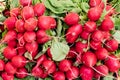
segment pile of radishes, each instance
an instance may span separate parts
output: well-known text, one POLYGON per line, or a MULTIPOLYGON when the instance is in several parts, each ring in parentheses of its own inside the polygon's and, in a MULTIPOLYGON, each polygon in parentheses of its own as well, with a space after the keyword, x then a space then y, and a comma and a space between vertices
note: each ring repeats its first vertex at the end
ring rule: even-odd
POLYGON ((118 73, 120 66, 119 58, 115 55, 115 51, 118 49, 119 45, 117 41, 113 38, 111 32, 114 28, 114 23, 111 18, 115 11, 113 7, 107 3, 106 7, 104 3, 102 0, 91 0, 89 1, 90 9, 89 9, 87 14, 88 18, 88 20, 84 25, 80 24, 80 16, 78 13, 74 12, 68 12, 64 17, 64 18, 63 22, 67 24, 69 27, 66 31, 63 38, 65 37, 65 39, 68 44, 70 48, 69 53, 67 53, 66 58, 61 61, 54 61, 52 58, 51 50, 51 46, 49 47, 45 53, 41 55, 38 59, 34 59, 35 57, 39 52, 39 45, 42 45, 49 41, 51 41, 55 36, 51 36, 46 33, 47 30, 55 30, 58 24, 57 23, 56 19, 50 16, 43 15, 45 14, 46 8, 44 4, 45 3, 38 3, 33 6, 32 4, 32 0, 19 0, 21 6, 10 10, 10 16, 4 21, 4 25, 7 30, 7 32, 3 38, 2 37, 0 45, 4 44, 8 45, 4 48, 3 53, 4 58, 5 56, 5 60, 0 59, 0 76, 1 76, 3 80, 14 80, 15 77, 22 79, 28 76, 33 76, 37 78, 43 78, 43 79, 49 76, 54 80, 74 80, 78 78, 80 78, 83 80, 91 80, 94 78, 99 80, 102 77, 109 77, 115 79, 119 77, 118 73), (30 72, 25 67, 27 63, 28 63, 31 62, 35 63, 35 64, 30 72), (105 15, 104 14, 104 18, 99 24, 98 20, 100 20, 102 14, 104 9, 107 11, 105 15), (30 60, 23 55, 27 52, 32 56, 32 59, 30 60), (111 75, 108 73, 111 73, 115 75, 111 75))

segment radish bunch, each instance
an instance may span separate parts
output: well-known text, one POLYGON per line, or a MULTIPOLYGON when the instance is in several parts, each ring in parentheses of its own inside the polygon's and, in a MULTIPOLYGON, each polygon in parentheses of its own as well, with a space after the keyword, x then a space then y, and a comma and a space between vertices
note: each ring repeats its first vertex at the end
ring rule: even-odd
POLYGON ((91 80, 94 78, 99 80, 100 78, 107 77, 113 77, 111 78, 117 79, 119 75, 118 76, 118 72, 120 67, 119 57, 114 52, 118 50, 119 45, 117 41, 112 36, 111 32, 114 28, 114 23, 111 17, 112 17, 115 12, 114 8, 108 4, 106 4, 101 0, 90 0, 89 3, 90 8, 87 13, 87 22, 86 20, 84 24, 81 23, 81 16, 77 13, 72 11, 67 13, 63 16, 62 23, 66 24, 67 28, 66 28, 63 36, 55 36, 57 35, 52 36, 47 33, 47 31, 56 31, 57 28, 59 23, 57 23, 57 19, 52 17, 45 14, 46 8, 44 4, 45 3, 38 3, 34 5, 32 5, 32 0, 19 0, 20 6, 21 7, 14 8, 10 10, 10 16, 4 21, 4 25, 7 32, 3 38, 1 39, 0 44, 4 44, 8 45, 3 49, 3 55, 5 59, 0 59, 0 76, 1 76, 3 80, 14 80, 15 77, 22 79, 28 76, 33 76, 37 78, 42 78, 44 79, 48 77, 52 77, 53 80, 74 80, 78 78, 78 79, 87 80, 91 80), (53 60, 53 55, 51 49, 52 41, 56 40, 60 41, 59 38, 64 40, 64 42, 66 42, 70 49, 66 56, 63 60, 59 61, 57 61, 53 60), (40 47, 44 45, 51 40, 51 43, 45 52, 40 56, 36 59, 35 57, 37 56, 39 52, 41 52, 40 47), (25 67, 29 63, 34 63, 34 65, 32 65, 32 69, 30 71, 25 67), (108 11, 108 13, 104 15, 104 19, 101 19, 101 17, 104 12, 104 10, 108 11), (108 72, 115 74, 110 76, 108 72), (26 57, 26 54, 29 55, 30 59, 26 57))

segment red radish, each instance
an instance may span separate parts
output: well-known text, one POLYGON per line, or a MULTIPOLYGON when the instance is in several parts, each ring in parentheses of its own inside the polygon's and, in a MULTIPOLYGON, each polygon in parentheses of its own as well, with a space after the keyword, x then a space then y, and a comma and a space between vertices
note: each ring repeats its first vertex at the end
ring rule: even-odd
POLYGON ((25 25, 24 26, 27 31, 34 31, 37 26, 37 20, 33 18, 30 18, 25 21, 25 25))
POLYGON ((43 30, 45 30, 52 29, 56 27, 56 23, 55 19, 49 16, 40 16, 38 19, 38 27, 43 30))
POLYGON ((82 63, 81 57, 82 55, 80 52, 76 57, 76 59, 75 64, 78 65, 82 63))
POLYGON ((17 38, 17 34, 16 31, 12 30, 11 30, 7 32, 3 38, 2 42, 1 43, 7 42, 7 43, 12 40, 15 40, 17 38))
POLYGON ((11 47, 8 47, 8 46, 4 49, 3 53, 4 57, 8 59, 12 59, 13 57, 17 55, 17 53, 16 49, 15 49, 11 47))
POLYGON ((36 69, 33 68, 31 73, 32 73, 33 76, 41 78, 43 74, 43 69, 39 67, 35 68, 36 69))
POLYGON ((90 8, 88 12, 88 18, 92 21, 96 21, 100 19, 98 18, 100 18, 102 13, 102 9, 100 7, 96 6, 97 7, 90 8))
POLYGON ((80 75, 82 79, 83 80, 92 80, 94 73, 93 69, 92 69, 89 67, 87 67, 83 65, 83 66, 80 67, 80 75))
POLYGON ((46 9, 44 4, 43 3, 39 3, 35 5, 34 8, 35 15, 38 16, 38 17, 43 15, 46 9))
POLYGON ((102 47, 102 43, 100 42, 96 42, 92 40, 90 42, 90 47, 94 50, 96 50, 102 47))
POLYGON ((17 68, 21 68, 25 66, 27 62, 26 58, 22 56, 17 56, 19 55, 15 56, 14 56, 11 61, 14 67, 15 66, 17 68))
POLYGON ((3 12, 3 15, 7 17, 11 16, 10 15, 10 11, 7 9, 6 8, 3 12))
POLYGON ((15 28, 16 18, 14 17, 10 17, 8 18, 4 21, 4 23, 5 27, 9 30, 13 30, 15 28))
POLYGON ((26 6, 22 9, 21 14, 22 18, 25 20, 30 19, 28 18, 33 18, 34 16, 34 11, 32 7, 26 6))
POLYGON ((87 43, 83 43, 79 41, 77 43, 76 41, 75 48, 76 52, 80 53, 80 54, 84 52, 87 47, 87 43))
POLYGON ((11 64, 13 63, 10 62, 6 63, 5 67, 5 71, 9 74, 14 75, 16 72, 16 68, 11 64))
POLYGON ((96 55, 94 53, 90 52, 87 52, 83 54, 82 59, 83 64, 84 64, 89 67, 92 67, 96 64, 97 60, 96 55))
POLYGON ((1 74, 2 80, 14 80, 14 75, 9 74, 6 72, 4 72, 1 74))
POLYGON ((108 75, 109 70, 107 66, 105 65, 97 65, 99 66, 95 66, 95 68, 98 72, 95 73, 95 78, 103 77, 108 75), (99 72, 101 73, 98 73, 99 72))
MULTIPOLYGON (((20 45, 20 48, 17 49, 18 53, 18 55, 22 56, 26 51, 25 46, 21 47, 20 45)), ((19 47, 19 46, 18 45, 18 47, 19 47)))
POLYGON ((25 32, 23 36, 25 41, 29 43, 34 42, 36 39, 36 33, 33 31, 28 31, 26 32, 25 32))
POLYGON ((56 71, 53 75, 53 79, 56 80, 65 80, 65 74, 61 71, 56 71))
POLYGON ((109 40, 111 36, 110 32, 108 31, 102 31, 104 36, 105 41, 106 40, 109 40))
POLYGON ((20 9, 18 8, 14 8, 10 10, 10 16, 13 17, 17 17, 20 13, 20 9))
POLYGON ((49 73, 45 72, 43 73, 41 78, 47 78, 48 74, 49 73))
POLYGON ((48 48, 47 50, 47 54, 51 59, 52 57, 52 55, 50 51, 50 48, 48 48))
POLYGON ((34 57, 39 53, 37 49, 35 52, 32 52, 32 58, 36 58, 34 57))
POLYGON ((106 49, 110 52, 113 52, 117 50, 118 48, 118 42, 114 39, 110 39, 112 40, 107 40, 105 44, 106 49))
POLYGON ((31 53, 32 55, 32 53, 37 51, 38 49, 38 43, 37 42, 33 42, 31 43, 26 43, 25 47, 27 51, 31 53))
POLYGON ((109 55, 108 59, 105 60, 105 65, 108 67, 109 71, 114 72, 118 71, 119 67, 119 60, 117 60, 117 57, 113 55, 109 55))
POLYGON ((110 12, 105 16, 111 16, 115 13, 115 9, 110 5, 107 5, 106 8, 107 13, 110 9, 110 12))
POLYGON ((27 77, 28 74, 26 69, 24 68, 20 68, 17 70, 16 77, 21 79, 27 77))
POLYGON ((114 28, 114 24, 112 20, 110 19, 104 19, 101 24, 101 29, 105 31, 109 31, 113 29, 114 28))
POLYGON ((66 37, 66 41, 69 43, 74 43, 75 41, 78 37, 82 31, 82 25, 81 24, 77 24, 72 26, 67 30, 66 37))
POLYGON ((36 34, 37 38, 37 42, 40 44, 43 44, 50 40, 50 38, 44 30, 38 30, 36 34))
POLYGON ((74 12, 71 12, 66 15, 64 20, 66 24, 70 26, 73 25, 78 24, 79 20, 79 15, 78 14, 74 12))
POLYGON ((71 47, 69 52, 67 56, 67 58, 75 58, 76 56, 75 52, 76 53, 77 53, 74 47, 71 47))
POLYGON ((96 54, 97 59, 102 60, 106 59, 108 56, 109 52, 104 48, 98 48, 100 49, 96 50, 95 54, 96 54))
POLYGON ((102 32, 103 31, 97 30, 93 32, 92 35, 92 40, 96 42, 101 42, 103 40, 104 36, 102 32))
POLYGON ((87 21, 89 22, 86 22, 84 26, 84 30, 88 32, 92 32, 96 30, 97 26, 95 22, 91 21, 87 21))
POLYGON ((4 61, 0 59, 0 71, 3 71, 5 67, 5 62, 4 61))
POLYGON ((32 4, 32 0, 19 0, 20 4, 23 6, 28 6, 32 4))
POLYGON ((59 66, 59 70, 65 72, 66 72, 71 68, 72 64, 70 60, 65 60, 67 59, 60 61, 59 65, 57 66, 59 66))
POLYGON ((44 60, 42 64, 42 65, 47 73, 48 74, 54 73, 56 70, 56 66, 55 62, 54 62, 50 60, 44 60))
POLYGON ((15 25, 17 32, 25 32, 24 23, 25 22, 21 19, 20 19, 16 21, 15 25))
POLYGON ((37 59, 37 63, 35 67, 33 69, 37 68, 38 67, 42 64, 44 60, 47 60, 46 54, 45 56, 44 54, 42 55, 37 59))
POLYGON ((17 36, 18 42, 18 46, 21 47, 25 45, 25 41, 23 35, 25 34, 21 33, 18 33, 17 36))
POLYGON ((71 69, 66 72, 66 76, 68 80, 72 80, 78 78, 79 74, 79 68, 78 68, 74 66, 72 66, 71 69))
POLYGON ((80 37, 86 40, 88 40, 88 38, 90 34, 91 33, 83 30, 81 34, 80 33, 80 37))
POLYGON ((11 47, 15 48, 17 45, 17 41, 16 40, 12 40, 10 41, 9 41, 7 45, 10 47, 11 47))
POLYGON ((90 7, 95 7, 100 5, 102 0, 90 0, 89 3, 90 7))

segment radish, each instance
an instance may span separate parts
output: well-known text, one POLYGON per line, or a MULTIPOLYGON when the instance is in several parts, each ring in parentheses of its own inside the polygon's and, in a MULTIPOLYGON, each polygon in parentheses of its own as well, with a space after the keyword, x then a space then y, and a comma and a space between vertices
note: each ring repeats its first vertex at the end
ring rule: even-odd
POLYGON ((78 24, 79 20, 79 15, 78 14, 74 12, 71 12, 67 14, 64 19, 65 23, 70 26, 77 24, 78 24))
POLYGON ((12 40, 10 41, 6 44, 10 47, 15 48, 17 45, 17 41, 16 40, 12 40))
POLYGON ((33 73, 31 74, 35 77, 41 78, 43 75, 43 69, 40 67, 36 67, 38 68, 33 68, 31 73, 33 73))
POLYGON ((8 47, 8 46, 4 49, 3 53, 4 57, 8 59, 12 59, 13 57, 17 55, 17 53, 16 49, 15 49, 11 47, 8 47))
POLYGON ((117 57, 113 55, 109 55, 108 59, 105 60, 105 65, 108 67, 109 71, 114 72, 118 71, 119 67, 119 60, 117 60, 117 57))
POLYGON ((22 56, 17 56, 19 55, 15 56, 11 59, 11 61, 14 67, 15 66, 17 68, 21 68, 25 66, 27 62, 26 58, 22 56))
POLYGON ((96 21, 100 19, 98 18, 100 18, 102 13, 102 9, 100 7, 96 6, 97 7, 90 8, 87 15, 88 15, 88 18, 92 21, 96 21))
POLYGON ((60 71, 66 72, 71 68, 72 64, 70 60, 65 60, 67 59, 60 61, 59 65, 58 66, 60 71))
POLYGON ((23 6, 31 5, 32 4, 32 0, 19 0, 20 4, 23 6))
POLYGON ((65 74, 61 71, 56 71, 53 75, 53 79, 56 80, 65 80, 65 74))
POLYGON ((6 8, 3 12, 3 15, 7 17, 11 16, 10 15, 10 11, 7 9, 6 8))
POLYGON ((97 30, 93 32, 91 37, 93 41, 98 42, 102 42, 102 41, 104 37, 104 36, 102 32, 103 31, 97 30))
POLYGON ((47 50, 47 54, 51 59, 52 57, 52 55, 50 51, 50 48, 48 48, 47 50))
POLYGON ((37 42, 40 44, 44 44, 45 43, 51 39, 44 30, 38 30, 36 34, 37 38, 37 42))
POLYGON ((109 40, 111 36, 110 32, 108 31, 102 31, 104 36, 104 40, 109 40))
POLYGON ((4 23, 5 27, 9 30, 13 30, 15 28, 16 18, 14 17, 10 17, 8 18, 4 21, 4 23))
POLYGON ((102 0, 90 0, 89 3, 90 7, 95 7, 100 5, 102 0))
POLYGON ((5 67, 5 62, 4 61, 0 59, 0 71, 3 71, 5 67))
POLYGON ((26 20, 25 23, 24 28, 28 31, 34 31, 37 26, 37 20, 33 18, 30 18, 26 20))
POLYGON ((26 43, 25 47, 27 51, 31 53, 32 55, 34 51, 35 53, 38 49, 38 45, 37 42, 33 41, 35 42, 30 43, 26 43))
POLYGON ((38 17, 43 15, 46 9, 44 4, 42 3, 37 3, 36 5, 35 3, 34 9, 35 15, 38 16, 38 17))
POLYGON ((17 38, 17 34, 16 31, 12 30, 11 30, 7 32, 3 38, 3 40, 1 40, 1 43, 7 42, 7 43, 12 40, 15 40, 17 38))
POLYGON ((4 72, 1 74, 2 80, 14 80, 14 75, 9 74, 6 72, 4 72))
POLYGON ((114 39, 109 39, 111 40, 107 40, 105 44, 106 49, 110 52, 113 52, 117 50, 118 48, 118 42, 114 39))
POLYGON ((21 33, 19 33, 17 34, 18 46, 23 47, 25 44, 24 36, 23 35, 25 34, 21 33))
POLYGON ((109 52, 104 48, 99 48, 99 49, 95 51, 95 52, 97 59, 102 60, 106 59, 108 56, 109 52))
POLYGON ((20 19, 16 21, 15 25, 17 32, 25 32, 24 23, 25 22, 21 19, 20 19))
MULTIPOLYGON (((22 56, 26 51, 25 46, 21 47, 17 49, 19 57, 20 56, 22 56)), ((19 47, 19 46, 18 45, 18 47, 19 47)))
POLYGON ((16 77, 21 79, 27 77, 28 76, 27 71, 25 68, 20 68, 17 70, 16 77))
POLYGON ((38 19, 38 27, 43 30, 55 29, 54 28, 56 27, 56 23, 55 19, 49 16, 40 16, 38 19))
POLYGON ((80 52, 76 57, 75 65, 78 65, 82 63, 81 57, 82 55, 80 52))
POLYGON ((108 18, 109 19, 104 19, 101 24, 101 26, 100 26, 102 30, 107 31, 109 31, 113 29, 114 28, 114 24, 112 20, 108 18))
POLYGON ((102 47, 102 43, 100 42, 96 42, 92 40, 90 42, 90 48, 93 48, 91 49, 96 50, 102 47))
POLYGON ((76 54, 75 53, 78 53, 76 52, 75 47, 71 47, 69 53, 68 53, 67 58, 75 58, 76 57, 76 54), (74 52, 75 52, 75 53, 74 52))
POLYGON ((74 43, 82 31, 82 25, 81 24, 77 24, 72 26, 67 30, 66 37, 66 41, 69 43, 74 43))
POLYGON ((10 10, 10 16, 13 17, 18 17, 18 16, 20 13, 20 9, 18 8, 14 8, 10 10))
POLYGON ((87 40, 88 40, 88 38, 90 34, 90 32, 88 32, 84 30, 83 30, 81 34, 80 35, 81 38, 87 40))
POLYGON ((96 30, 97 26, 95 22, 91 21, 87 21, 84 26, 84 30, 88 32, 92 32, 96 30))
POLYGON ((91 68, 84 65, 80 67, 80 75, 82 79, 83 80, 92 80, 94 73, 94 72, 91 68))
POLYGON ((43 73, 41 78, 43 78, 43 79, 48 77, 48 73, 46 72, 43 73))
POLYGON ((80 54, 84 52, 88 45, 86 44, 88 43, 83 43, 79 41, 77 43, 76 41, 75 48, 76 52, 80 53, 80 54))
POLYGON ((100 78, 101 77, 107 76, 109 71, 108 67, 106 65, 98 65, 98 66, 95 66, 95 69, 99 72, 95 72, 95 78, 100 78), (100 72, 100 73, 97 73, 100 72), (101 74, 100 74, 101 73, 101 74))
POLYGON ((111 16, 115 13, 115 9, 110 5, 106 5, 106 9, 107 13, 110 9, 110 12, 105 16, 111 16))
POLYGON ((32 7, 26 6, 22 9, 21 14, 22 18, 25 20, 30 19, 28 18, 33 18, 34 16, 34 11, 32 7))
POLYGON ((42 55, 37 59, 37 63, 35 67, 33 69, 37 68, 42 64, 44 60, 47 60, 46 54, 45 56, 44 54, 42 55))
POLYGON ((26 32, 25 32, 23 36, 25 41, 29 43, 34 42, 36 39, 36 33, 33 31, 28 31, 26 32))
POLYGON ((89 67, 92 67, 96 64, 97 60, 96 55, 94 53, 90 52, 87 52, 82 55, 82 60, 83 64, 84 64, 89 67))
POLYGON ((17 69, 13 66, 11 62, 7 62, 5 65, 5 71, 9 74, 14 75, 15 74, 17 69))
POLYGON ((44 71, 48 73, 46 74, 50 74, 55 72, 56 70, 56 66, 55 62, 54 62, 50 60, 44 60, 42 64, 43 68, 46 70, 44 71))
POLYGON ((72 80, 78 78, 79 74, 79 68, 78 68, 74 66, 72 66, 71 69, 66 72, 66 76, 68 80, 72 80))

